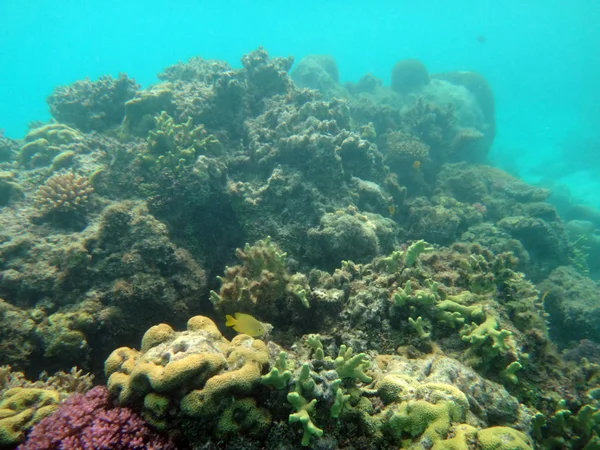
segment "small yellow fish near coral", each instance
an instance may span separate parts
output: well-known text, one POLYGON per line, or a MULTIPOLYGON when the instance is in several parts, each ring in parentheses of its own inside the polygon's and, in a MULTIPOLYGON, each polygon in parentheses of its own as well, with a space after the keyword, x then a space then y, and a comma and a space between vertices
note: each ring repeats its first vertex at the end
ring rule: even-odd
POLYGON ((239 333, 245 334, 250 336, 255 337, 261 336, 265 334, 265 328, 263 324, 251 315, 242 313, 235 313, 235 318, 230 315, 226 315, 226 326, 231 327, 239 333))

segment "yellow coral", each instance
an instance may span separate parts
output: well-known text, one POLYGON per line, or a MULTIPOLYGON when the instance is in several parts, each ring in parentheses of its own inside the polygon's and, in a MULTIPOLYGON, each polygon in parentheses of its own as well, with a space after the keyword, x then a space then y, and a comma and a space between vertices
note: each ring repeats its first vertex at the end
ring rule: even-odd
POLYGON ((497 426, 482 430, 477 433, 477 438, 480 450, 531 450, 532 448, 531 441, 528 436, 521 432, 508 427, 497 426))
POLYGON ((141 351, 124 348, 116 349, 105 362, 105 373, 108 378, 107 386, 110 392, 118 396, 121 404, 132 404, 144 399, 143 414, 160 427, 167 427, 166 409, 167 399, 174 399, 183 413, 192 417, 214 415, 227 405, 220 402, 230 394, 241 395, 248 394, 259 381, 263 368, 269 363, 269 355, 265 343, 243 334, 238 335, 230 342, 221 335, 213 321, 203 316, 195 316, 188 321, 187 331, 175 332, 167 325, 163 324, 150 328, 143 337, 141 351))
POLYGON ((6 446, 13 445, 23 440, 25 433, 30 427, 55 411, 60 401, 60 394, 57 390, 48 389, 16 387, 8 390, 3 393, 0 403, 0 446, 6 446))

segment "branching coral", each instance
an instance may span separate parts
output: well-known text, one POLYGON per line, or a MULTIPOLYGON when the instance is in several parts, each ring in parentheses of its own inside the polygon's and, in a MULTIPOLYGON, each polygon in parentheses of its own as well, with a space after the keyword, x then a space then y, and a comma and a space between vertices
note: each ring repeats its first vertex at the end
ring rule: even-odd
POLYGON ((57 212, 61 212, 65 213, 83 210, 89 203, 90 197, 94 190, 90 183, 88 178, 70 171, 63 171, 52 176, 39 188, 35 195, 35 202, 38 208, 45 214, 57 212))
POLYGON ((398 131, 392 131, 387 136, 385 143, 384 160, 389 165, 392 170, 399 170, 408 168, 417 161, 422 162, 428 160, 429 156, 429 146, 425 144, 417 137, 409 133, 398 131))
POLYGON ((220 149, 219 141, 205 130, 204 126, 193 126, 191 117, 184 123, 178 124, 164 111, 154 118, 155 129, 149 131, 147 142, 147 151, 140 156, 143 163, 160 168, 174 169, 182 165, 191 165, 200 154, 213 153, 220 149))
POLYGON ((58 448, 66 450, 128 450, 155 449, 174 450, 175 446, 158 435, 146 425, 144 421, 132 410, 111 405, 108 391, 103 387, 97 386, 87 393, 74 395, 58 407, 57 411, 34 426, 25 443, 18 450, 50 450, 58 448))

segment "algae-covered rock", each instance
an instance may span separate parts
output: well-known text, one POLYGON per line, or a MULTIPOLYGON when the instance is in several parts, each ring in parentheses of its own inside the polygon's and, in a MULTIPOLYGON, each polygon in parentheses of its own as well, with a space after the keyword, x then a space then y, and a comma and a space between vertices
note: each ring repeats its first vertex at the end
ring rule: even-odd
POLYGON ((598 302, 598 287, 597 283, 582 275, 572 267, 564 266, 553 270, 547 279, 540 284, 540 289, 546 293, 544 297, 544 308, 549 313, 550 333, 554 341, 561 347, 567 347, 582 339, 590 339, 596 342, 600 342, 600 306, 598 302))
POLYGON ((97 81, 92 81, 88 78, 78 81, 68 86, 57 87, 47 100, 51 113, 58 121, 77 128, 84 132, 95 131, 103 131, 119 125, 125 115, 125 103, 132 98, 139 87, 134 80, 129 78, 126 74, 120 73, 116 79, 109 75, 102 76, 97 81))
POLYGON ((17 201, 23 199, 25 194, 24 190, 20 184, 16 180, 16 173, 9 171, 0 171, 0 207, 5 206, 9 204, 17 201))

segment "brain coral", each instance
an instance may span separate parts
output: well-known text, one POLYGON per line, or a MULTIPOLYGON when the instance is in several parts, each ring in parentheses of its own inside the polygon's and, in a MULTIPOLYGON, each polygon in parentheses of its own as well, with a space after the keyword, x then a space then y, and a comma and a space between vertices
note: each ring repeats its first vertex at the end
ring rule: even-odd
POLYGON ((121 404, 128 405, 144 402, 143 417, 158 428, 166 428, 168 421, 176 416, 182 418, 216 419, 234 400, 234 396, 245 396, 259 382, 262 370, 268 363, 269 357, 266 345, 261 341, 242 334, 229 341, 221 335, 214 322, 204 316, 194 316, 188 322, 186 332, 175 332, 169 325, 163 324, 151 327, 143 337, 140 351, 124 347, 114 351, 105 362, 105 373, 108 378, 107 386, 111 393, 117 395, 121 404))

